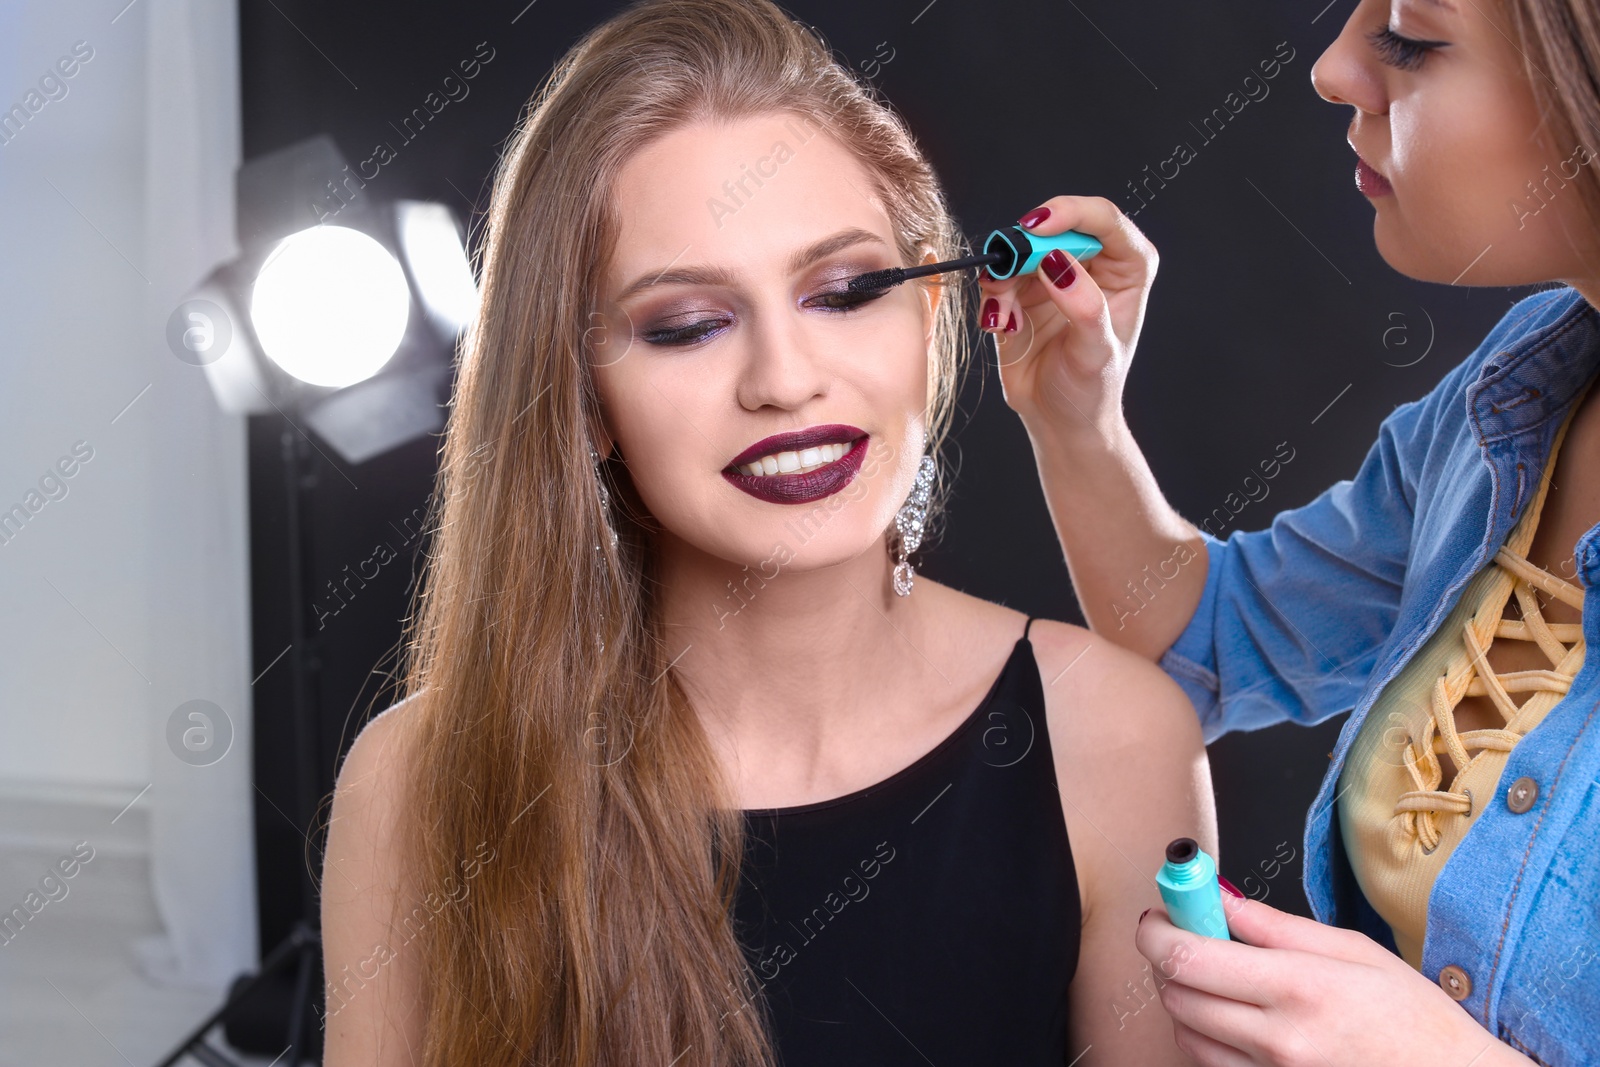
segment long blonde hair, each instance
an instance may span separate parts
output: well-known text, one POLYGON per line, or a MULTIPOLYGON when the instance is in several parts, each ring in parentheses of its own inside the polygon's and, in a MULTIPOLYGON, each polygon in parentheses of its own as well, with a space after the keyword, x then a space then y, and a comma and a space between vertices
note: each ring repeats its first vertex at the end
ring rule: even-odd
MULTIPOLYGON (((618 461, 605 464, 614 505, 605 513, 589 451, 598 412, 583 338, 620 225, 607 195, 625 161, 651 141, 689 123, 786 112, 818 123, 865 165, 892 223, 903 263, 968 253, 934 173, 900 118, 833 56, 825 40, 766 0, 653 0, 632 6, 581 38, 531 99, 497 170, 481 258, 481 313, 463 346, 429 527, 433 538, 405 641, 406 733, 416 777, 406 785, 405 860, 423 892, 445 893, 476 849, 482 857, 465 892, 419 929, 404 951, 417 952, 428 997, 422 1063, 435 1067, 539 1065, 763 1065, 774 1058, 755 984, 729 918, 744 830, 740 811, 727 803, 708 743, 664 652, 651 524, 618 461)), ((968 284, 951 283, 940 289, 929 352, 929 444, 936 449, 946 434, 967 345, 968 284)))

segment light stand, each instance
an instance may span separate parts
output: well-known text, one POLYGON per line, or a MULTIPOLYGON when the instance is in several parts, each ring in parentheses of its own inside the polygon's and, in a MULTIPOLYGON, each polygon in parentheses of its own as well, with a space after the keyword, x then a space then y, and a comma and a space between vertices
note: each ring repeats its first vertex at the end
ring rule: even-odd
MULTIPOLYGON (((293 695, 292 735, 296 769, 296 809, 302 825, 311 829, 318 798, 315 771, 319 761, 316 728, 318 717, 315 677, 320 665, 307 622, 307 610, 312 598, 307 586, 309 534, 303 515, 306 495, 316 484, 316 474, 307 461, 307 442, 286 418, 280 441, 285 478, 285 503, 289 530, 288 545, 293 695)), ((211 1067, 240 1067, 235 1061, 204 1040, 208 1032, 219 1023, 228 1023, 240 1005, 257 993, 267 979, 289 965, 294 966, 295 982, 289 1009, 288 1044, 280 1058, 285 1067, 299 1067, 308 1053, 320 1052, 321 1040, 309 1040, 308 1019, 314 1009, 316 989, 312 984, 321 967, 319 901, 308 871, 301 869, 301 914, 288 936, 269 953, 256 973, 236 979, 225 1002, 182 1040, 156 1067, 170 1067, 188 1055, 211 1067)), ((322 852, 321 842, 308 837, 315 855, 322 852)))

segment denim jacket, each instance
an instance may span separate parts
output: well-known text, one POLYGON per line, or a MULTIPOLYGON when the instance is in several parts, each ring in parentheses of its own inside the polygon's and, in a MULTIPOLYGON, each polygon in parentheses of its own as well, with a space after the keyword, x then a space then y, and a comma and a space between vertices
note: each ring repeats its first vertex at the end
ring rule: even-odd
MULTIPOLYGON (((1205 590, 1194 617, 1161 662, 1193 701, 1208 741, 1228 731, 1260 728, 1286 719, 1311 724, 1353 708, 1306 820, 1304 886, 1317 919, 1366 932, 1393 950, 1393 938, 1356 886, 1338 829, 1334 794, 1346 754, 1373 700, 1446 617, 1468 580, 1489 562, 1536 491, 1557 430, 1600 366, 1600 314, 1569 286, 1538 292, 1516 303, 1467 359, 1424 398, 1398 407, 1387 419, 1358 472, 1305 506, 1278 514, 1267 530, 1206 538, 1209 557, 1205 590)), ((1498 1038, 1544 1065, 1600 1064, 1600 624, 1600 528, 1598 524, 1579 539, 1572 565, 1585 593, 1581 624, 1589 652, 1566 697, 1512 749, 1498 787, 1436 880, 1429 898, 1422 972, 1435 982, 1448 966, 1460 1004, 1498 1038), (1526 775, 1538 785, 1533 807, 1519 814, 1507 806, 1508 786, 1526 775)))

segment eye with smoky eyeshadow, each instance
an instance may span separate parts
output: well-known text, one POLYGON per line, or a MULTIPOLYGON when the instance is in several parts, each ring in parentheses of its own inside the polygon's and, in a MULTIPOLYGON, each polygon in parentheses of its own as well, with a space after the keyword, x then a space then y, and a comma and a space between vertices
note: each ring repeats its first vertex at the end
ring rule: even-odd
MULTIPOLYGON (((801 302, 803 306, 811 306, 836 314, 848 314, 886 295, 888 291, 848 292, 845 286, 849 279, 878 267, 872 265, 879 257, 871 257, 861 263, 833 264, 814 284, 818 290, 801 302)), ((692 346, 715 334, 719 328, 735 321, 725 313, 714 313, 710 316, 688 321, 676 322, 670 320, 671 310, 664 317, 641 329, 635 336, 648 344, 663 347, 681 347, 692 346)))

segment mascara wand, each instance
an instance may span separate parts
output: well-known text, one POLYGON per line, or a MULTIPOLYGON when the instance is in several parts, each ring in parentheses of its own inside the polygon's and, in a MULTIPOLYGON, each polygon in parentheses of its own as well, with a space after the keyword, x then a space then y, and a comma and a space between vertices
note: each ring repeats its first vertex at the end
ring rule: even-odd
POLYGON ((984 242, 982 253, 947 261, 906 268, 896 267, 868 272, 851 278, 846 287, 847 292, 863 292, 885 290, 913 278, 977 267, 985 268, 990 279, 1001 280, 1033 271, 1050 251, 1060 249, 1080 260, 1089 258, 1102 250, 1102 243, 1089 234, 1071 230, 1050 236, 1030 234, 1018 225, 1013 224, 993 231, 984 242))
POLYGON ((876 291, 890 288, 912 278, 954 271, 998 262, 1004 258, 1001 253, 984 253, 948 261, 907 268, 895 267, 873 271, 853 277, 848 283, 847 291, 854 292, 876 291))

